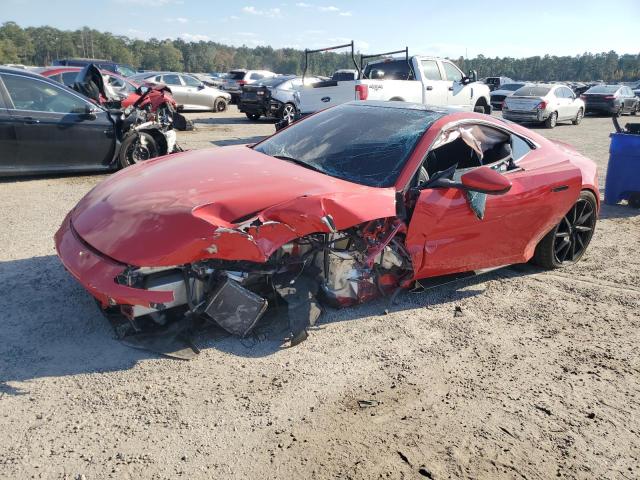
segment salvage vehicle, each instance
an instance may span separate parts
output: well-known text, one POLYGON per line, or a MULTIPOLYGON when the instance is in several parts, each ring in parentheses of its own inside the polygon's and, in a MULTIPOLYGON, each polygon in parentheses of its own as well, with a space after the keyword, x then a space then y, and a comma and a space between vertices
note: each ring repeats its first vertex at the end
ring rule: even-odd
POLYGON ((596 85, 585 91, 580 97, 585 102, 586 108, 586 113, 604 113, 617 116, 621 116, 626 113, 634 115, 640 110, 640 101, 631 88, 623 85, 596 85))
POLYGON ((585 113, 585 103, 567 86, 555 84, 533 84, 522 87, 504 100, 502 110, 502 115, 505 119, 517 122, 530 123, 542 123, 548 128, 554 128, 559 121, 570 121, 575 125, 580 124, 585 113))
MULTIPOLYGON (((244 85, 238 103, 238 111, 245 113, 250 120, 257 120, 262 116, 276 117, 279 120, 284 120, 286 124, 292 123, 296 112, 294 101, 294 92, 302 86, 303 82, 302 77, 290 75, 291 76, 278 76, 256 82, 249 85, 244 85)), ((308 77, 304 80, 306 84, 316 83, 322 80, 317 77, 308 77)))
POLYGON ((242 87, 259 81, 275 77, 278 74, 264 70, 254 70, 236 69, 227 73, 224 79, 223 89, 231 95, 232 103, 237 103, 242 92, 242 87))
MULTIPOLYGON (((124 111, 118 110, 110 111, 95 100, 104 94, 103 78, 94 66, 94 75, 86 78, 86 83, 81 87, 93 100, 55 81, 28 71, 4 68, 0 68, 0 170, 0 176, 81 171, 112 170, 179 150, 175 141, 176 135, 172 127, 173 119, 165 115, 150 114, 134 105, 124 111)), ((141 86, 139 102, 144 102, 149 90, 141 86)))
POLYGON ((504 100, 508 97, 514 94, 515 91, 527 85, 527 83, 509 83, 503 85, 498 89, 495 90, 490 93, 490 102, 493 110, 501 110, 504 100))
POLYGON ((205 85, 203 82, 192 76, 187 74, 174 72, 148 72, 135 75, 131 78, 136 81, 143 81, 155 85, 164 85, 168 87, 172 96, 178 104, 178 110, 200 110, 204 109, 216 112, 221 112, 226 110, 231 98, 230 94, 219 89, 205 85))
POLYGON ((306 74, 309 54, 350 47, 352 60, 359 74, 357 80, 351 80, 313 84, 303 87, 295 94, 296 106, 301 115, 310 114, 329 107, 355 100, 380 100, 413 102, 437 106, 457 106, 464 110, 490 114, 491 110, 488 85, 476 81, 475 71, 466 77, 454 63, 446 59, 427 56, 409 56, 408 49, 371 55, 360 55, 360 65, 355 61, 353 41, 349 44, 314 50, 305 50, 305 63, 303 78, 306 74), (379 57, 387 57, 371 61, 364 65, 364 60, 379 57), (399 53, 403 53, 405 57, 392 57, 399 53))
MULTIPOLYGON (((191 151, 146 162, 113 175, 91 190, 66 217, 55 236, 56 251, 67 270, 90 292, 129 345, 153 349, 162 343, 159 338, 184 339, 199 325, 213 323, 240 337, 249 335, 268 309, 287 314, 289 339, 293 345, 306 338, 308 327, 316 322, 324 306, 345 307, 413 288, 426 279, 449 279, 531 260, 546 268, 560 268, 577 262, 584 254, 595 228, 599 202, 596 165, 567 145, 553 142, 523 127, 490 116, 399 102, 353 102, 308 116, 256 144, 191 151)), ((169 341, 159 351, 170 352, 169 341)))
POLYGON ((61 66, 84 67, 91 64, 95 65, 100 69, 105 70, 127 77, 136 74, 136 70, 129 65, 102 59, 74 58, 69 58, 65 59, 57 59, 52 62, 52 66, 61 66))
MULTIPOLYGON (((139 100, 140 96, 139 89, 142 85, 129 78, 122 77, 109 71, 104 70, 100 70, 104 80, 105 85, 109 87, 112 92, 120 98, 120 104, 122 108, 130 107, 139 100)), ((139 104, 139 108, 149 108, 151 112, 155 112, 159 109, 166 110, 168 114, 172 114, 177 111, 177 105, 168 88, 161 85, 153 85, 149 85, 150 90, 146 96, 144 102, 139 104)), ((84 69, 79 67, 45 67, 33 70, 39 74, 57 81, 71 88, 78 82, 78 74, 84 69)))

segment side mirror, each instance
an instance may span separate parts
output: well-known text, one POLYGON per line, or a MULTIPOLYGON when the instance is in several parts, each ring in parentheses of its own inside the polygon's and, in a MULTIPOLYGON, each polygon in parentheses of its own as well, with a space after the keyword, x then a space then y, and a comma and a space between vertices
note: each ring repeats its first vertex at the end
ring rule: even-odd
POLYGON ((460 82, 462 85, 466 85, 472 82, 471 78, 470 78, 467 76, 463 76, 460 82))
POLYGON ((509 180, 497 171, 485 166, 481 166, 462 175, 460 183, 445 177, 437 178, 426 183, 424 188, 456 188, 465 191, 471 191, 493 195, 501 195, 506 193, 510 190, 512 185, 509 180))
POLYGON ((91 106, 92 105, 86 104, 85 107, 84 111, 82 115, 84 119, 91 120, 95 120, 97 117, 96 112, 97 114, 98 109, 91 106))
POLYGON ((474 82, 476 82, 478 78, 477 71, 475 70, 470 70, 468 73, 467 79, 468 77, 469 79, 469 83, 474 82))
POLYGON ((463 187, 467 190, 493 195, 501 195, 506 193, 511 189, 512 185, 508 179, 497 171, 486 166, 482 166, 462 175, 460 180, 463 187))
POLYGON ((198 87, 198 90, 202 90, 205 89, 205 85, 204 84, 200 84, 198 87))

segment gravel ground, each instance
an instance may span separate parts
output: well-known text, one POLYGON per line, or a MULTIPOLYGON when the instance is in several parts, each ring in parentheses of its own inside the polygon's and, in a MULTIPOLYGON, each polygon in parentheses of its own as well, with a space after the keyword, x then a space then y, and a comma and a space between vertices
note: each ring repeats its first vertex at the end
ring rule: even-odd
MULTIPOLYGON (((419 294, 404 294, 389 314, 384 316, 385 301, 328 313, 306 342, 294 348, 281 348, 278 336, 261 334, 244 340, 221 335, 200 339, 206 344, 200 356, 189 363, 160 357, 120 345, 88 294, 63 270, 54 252, 52 237, 67 211, 105 175, 11 180, 1 183, 0 278, 5 290, 0 299, 0 430, 0 478, 444 478, 581 478, 640 479, 640 356, 638 348, 640 319, 640 213, 625 206, 604 207, 590 249, 578 266, 548 273, 529 266, 517 266, 419 294)), ((271 122, 250 123, 233 109, 223 114, 190 114, 198 130, 179 134, 179 142, 188 149, 253 142, 274 130, 271 122)), ((607 118, 586 118, 581 126, 562 125, 543 134, 572 144, 599 164, 603 186, 611 123, 607 118)))

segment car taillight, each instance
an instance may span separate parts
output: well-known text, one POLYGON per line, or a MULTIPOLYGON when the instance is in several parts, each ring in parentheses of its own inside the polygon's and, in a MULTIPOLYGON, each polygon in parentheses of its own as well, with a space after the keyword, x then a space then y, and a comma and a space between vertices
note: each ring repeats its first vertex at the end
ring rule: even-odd
POLYGON ((542 110, 546 109, 547 105, 547 102, 545 101, 541 101, 537 106, 538 109, 542 110))
POLYGON ((368 85, 364 84, 360 84, 355 86, 355 90, 356 94, 358 100, 367 100, 368 96, 368 85))
POLYGON ((247 82, 246 80, 239 80, 237 81, 238 85, 242 86, 248 83, 247 82))

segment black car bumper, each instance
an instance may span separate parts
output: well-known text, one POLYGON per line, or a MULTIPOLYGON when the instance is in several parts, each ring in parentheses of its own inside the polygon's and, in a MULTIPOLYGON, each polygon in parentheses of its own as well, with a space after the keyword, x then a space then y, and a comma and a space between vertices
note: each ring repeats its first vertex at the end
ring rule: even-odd
POLYGON ((277 100, 269 99, 262 102, 249 102, 243 101, 241 97, 238 106, 239 111, 245 113, 279 117, 283 107, 283 103, 277 100))
POLYGON ((614 102, 610 103, 587 103, 585 107, 587 113, 609 113, 611 114, 616 113, 620 110, 621 104, 620 102, 614 102))

